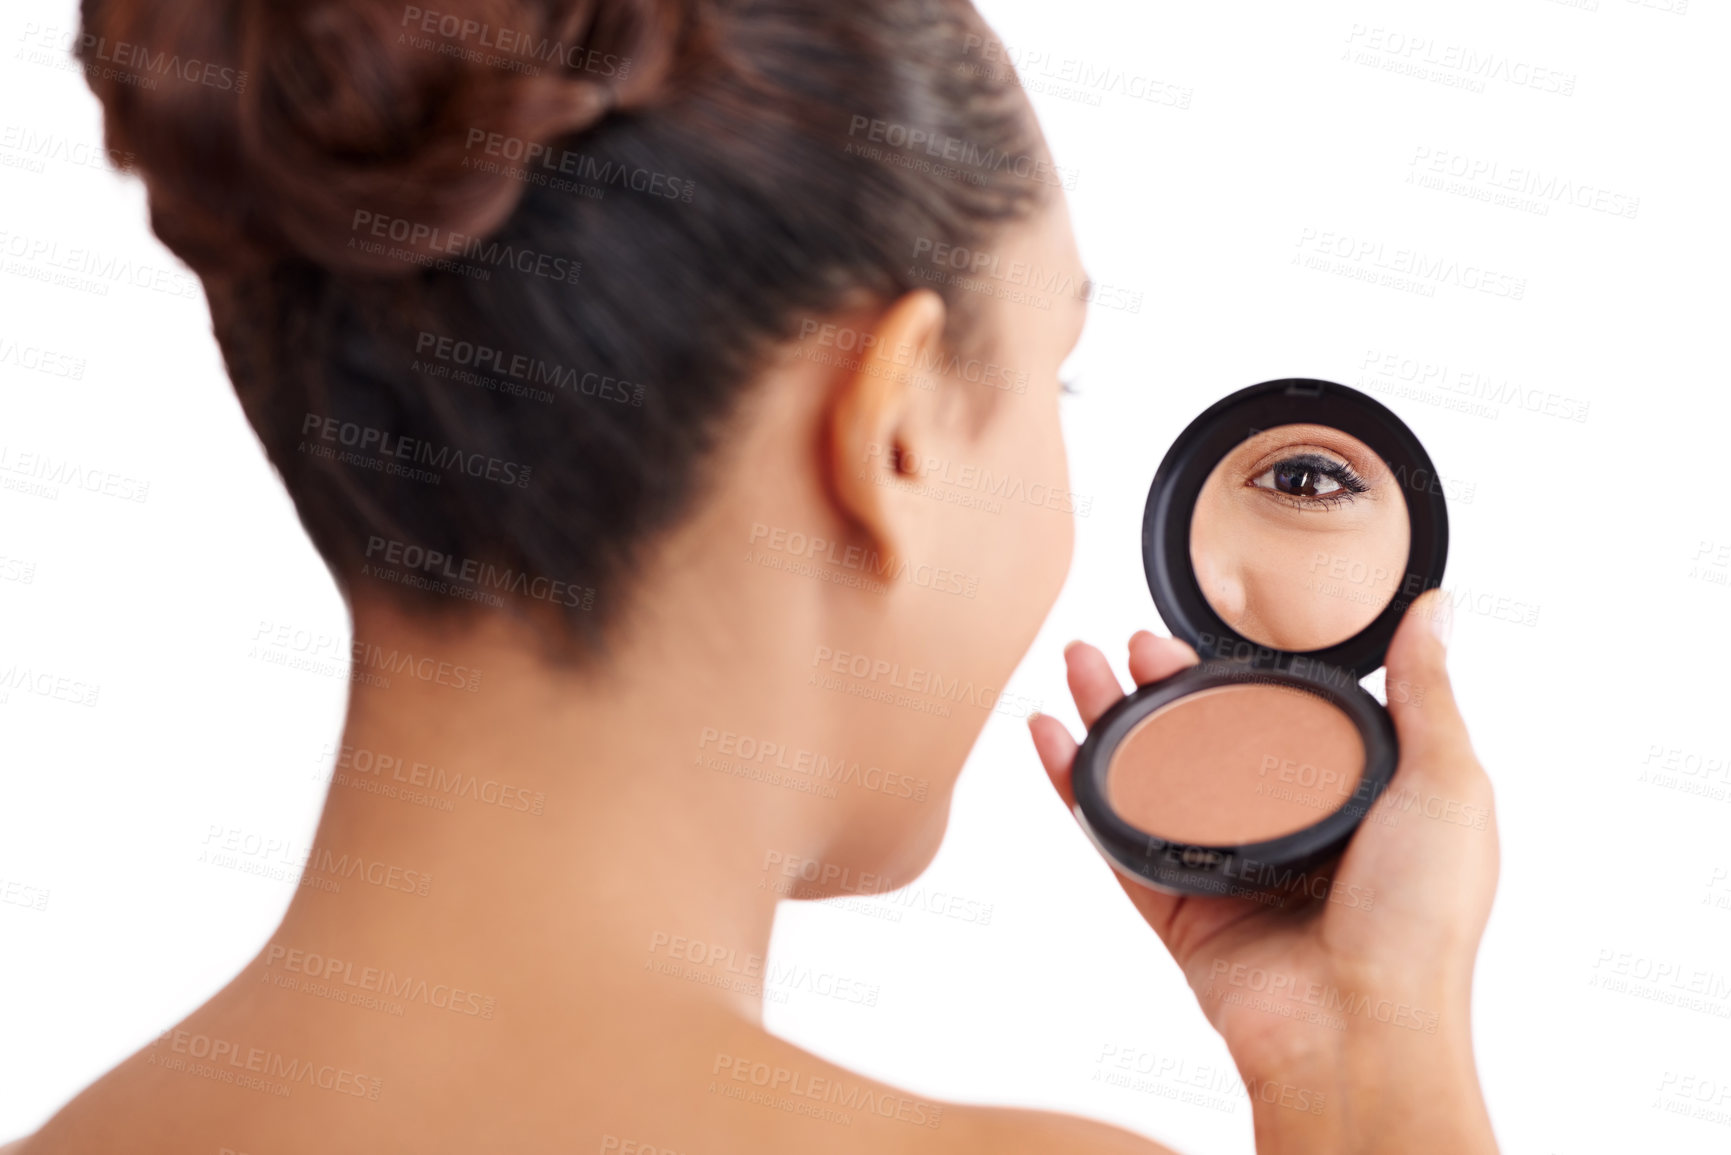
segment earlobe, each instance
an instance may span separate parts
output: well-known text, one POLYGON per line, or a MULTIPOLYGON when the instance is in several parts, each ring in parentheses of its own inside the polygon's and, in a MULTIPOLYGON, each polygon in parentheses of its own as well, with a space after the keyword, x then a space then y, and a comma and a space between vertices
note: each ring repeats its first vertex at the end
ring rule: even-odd
POLYGON ((836 378, 834 400, 826 415, 828 446, 827 463, 833 492, 844 513, 874 538, 874 543, 884 554, 894 553, 903 534, 897 515, 899 490, 891 482, 905 471, 904 463, 924 451, 935 409, 922 400, 920 365, 932 363, 941 345, 947 316, 946 305, 936 293, 921 288, 898 299, 878 319, 861 341, 867 347, 858 364, 836 378))

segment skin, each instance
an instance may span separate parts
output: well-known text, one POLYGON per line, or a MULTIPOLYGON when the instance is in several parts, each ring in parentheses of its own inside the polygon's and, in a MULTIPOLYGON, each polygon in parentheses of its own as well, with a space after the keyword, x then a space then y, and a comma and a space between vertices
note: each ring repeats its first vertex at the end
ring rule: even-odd
POLYGON ((1410 545, 1410 528, 1403 496, 1386 464, 1365 444, 1342 432, 1315 425, 1288 425, 1260 432, 1235 448, 1212 472, 1199 497, 1191 534, 1192 561, 1208 602, 1241 637, 1292 652, 1317 650, 1340 643, 1372 623, 1399 588, 1410 545), (1304 497, 1275 487, 1272 468, 1301 454, 1348 466, 1367 488, 1357 494, 1327 478, 1318 487, 1333 491, 1304 497))
MULTIPOLYGON (((938 1105, 835 1066, 765 1032, 757 994, 656 974, 667 935, 702 940, 746 958, 767 955, 778 875, 764 867, 770 853, 831 864, 848 874, 829 893, 906 884, 937 852, 955 779, 991 708, 959 703, 946 715, 897 708, 813 683, 825 652, 857 654, 985 687, 1002 687, 1055 599, 1072 554, 1069 516, 1023 501, 990 514, 902 485, 897 461, 937 457, 1067 489, 1056 374, 1082 330, 1083 302, 1064 296, 1048 311, 991 299, 982 318, 999 362, 1029 372, 1027 394, 987 394, 958 377, 923 384, 898 368, 897 350, 938 350, 946 322, 941 299, 923 290, 834 319, 876 337, 871 359, 838 366, 789 347, 756 384, 690 518, 658 544, 636 584, 609 659, 581 670, 547 666, 526 623, 486 611, 453 623, 410 618, 365 585, 352 600, 356 637, 484 670, 484 688, 472 695, 401 677, 387 689, 353 685, 343 744, 493 776, 547 797, 542 816, 462 801, 446 815, 333 786, 315 845, 431 874, 425 897, 345 882, 339 891, 302 887, 260 957, 167 1036, 103 1076, 18 1149, 25 1155, 117 1150, 141 1153, 600 1150, 607 1135, 685 1152, 1161 1152, 1158 1146, 1108 1126, 1050 1113, 944 1105, 938 1128, 896 1120, 893 1106, 927 1119, 938 1105), (497 999, 487 1020, 410 1003, 404 1016, 369 1013, 277 985, 273 946, 423 976, 497 999), (729 730, 926 779, 924 803, 844 782, 830 798, 706 769, 705 730, 729 730), (286 1099, 191 1075, 157 1062, 196 1034, 382 1079, 378 1101, 299 1084, 286 1099), (894 579, 881 591, 767 567, 757 527, 781 527, 890 557, 978 576, 971 599, 894 579), (891 1118, 860 1111, 843 1127, 726 1096, 736 1058, 889 1096, 891 1118)), ((1341 1136, 1398 1138, 1401 1151, 1491 1151, 1488 1127, 1462 1137, 1433 1119, 1482 1120, 1464 1020, 1470 965, 1494 880, 1494 835, 1427 823, 1355 844, 1348 868, 1375 879, 1377 917, 1341 923, 1131 894, 1187 968, 1223 953, 1345 982, 1386 986, 1449 1009, 1446 1030, 1418 1045, 1383 1028, 1322 1040, 1277 1021, 1209 1008, 1247 1073, 1329 1088, 1338 1110, 1315 1118, 1284 1109, 1257 1121, 1261 1150, 1355 1150, 1341 1136)), ((1424 708, 1397 712, 1411 780, 1430 774, 1445 792, 1484 789, 1424 632, 1397 640, 1390 671, 1425 683, 1424 708)), ((1062 199, 1000 240, 1006 259, 1082 273, 1062 199)), ((1086 720, 1119 692, 1097 651, 1071 649, 1071 682, 1086 720)), ((1074 744, 1054 720, 1032 722, 1039 753, 1063 798, 1074 744)), ((1131 646, 1137 678, 1163 677, 1187 660, 1182 648, 1139 634, 1131 646)))

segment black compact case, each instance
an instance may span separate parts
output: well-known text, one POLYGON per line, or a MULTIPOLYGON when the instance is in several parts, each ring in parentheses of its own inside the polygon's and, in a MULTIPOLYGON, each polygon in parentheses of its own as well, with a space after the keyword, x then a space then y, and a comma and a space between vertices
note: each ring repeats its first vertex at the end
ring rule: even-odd
POLYGON ((1442 583, 1449 533, 1443 488, 1423 447, 1404 423, 1377 400, 1346 386, 1314 379, 1285 379, 1252 386, 1223 399, 1194 420, 1175 441, 1154 476, 1146 504, 1142 537, 1145 572, 1157 608, 1172 634, 1195 648, 1202 663, 1127 695, 1094 724, 1077 755, 1073 775, 1076 816, 1101 851, 1122 874, 1159 889, 1194 895, 1267 894, 1301 887, 1340 853, 1395 771, 1399 751, 1392 722, 1384 706, 1360 685, 1361 679, 1383 665, 1390 642, 1412 600, 1442 583), (1322 425, 1356 438, 1382 459, 1404 499, 1410 526, 1408 558, 1393 599, 1367 627, 1336 645, 1294 653, 1250 640, 1227 624, 1204 595, 1191 554, 1192 519, 1206 482, 1229 453, 1259 432, 1292 425, 1322 425), (1258 683, 1315 695, 1341 711, 1358 731, 1367 763, 1351 798, 1312 825, 1267 841, 1235 845, 1200 845, 1166 840, 1128 823, 1108 802, 1107 777, 1115 750, 1141 721, 1180 699, 1214 688, 1258 683))

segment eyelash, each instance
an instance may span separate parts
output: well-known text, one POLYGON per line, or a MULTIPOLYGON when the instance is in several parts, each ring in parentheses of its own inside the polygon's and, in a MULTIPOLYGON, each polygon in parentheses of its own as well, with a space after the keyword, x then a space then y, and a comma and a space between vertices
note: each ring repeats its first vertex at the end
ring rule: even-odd
POLYGON ((1061 393, 1065 395, 1075 396, 1080 394, 1080 390, 1073 378, 1061 378, 1060 383, 1061 393))
POLYGON ((1358 496, 1369 491, 1370 487, 1349 465, 1318 454, 1303 453, 1277 460, 1253 475, 1249 484, 1298 509, 1314 510, 1320 507, 1326 508, 1356 500, 1358 496), (1307 468, 1336 482, 1341 487, 1337 492, 1313 497, 1300 497, 1281 492, 1271 487, 1255 485, 1257 479, 1281 467, 1295 465, 1307 468))

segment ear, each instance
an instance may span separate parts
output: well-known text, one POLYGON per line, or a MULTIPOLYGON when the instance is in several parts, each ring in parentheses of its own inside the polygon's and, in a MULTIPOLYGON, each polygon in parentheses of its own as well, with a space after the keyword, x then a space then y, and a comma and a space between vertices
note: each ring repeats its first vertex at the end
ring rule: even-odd
POLYGON ((924 391, 919 366, 933 363, 941 347, 948 312, 942 299, 929 289, 918 289, 897 299, 862 336, 866 351, 856 366, 843 371, 835 381, 832 402, 826 418, 829 447, 827 464, 833 492, 843 511, 871 536, 882 554, 893 555, 907 533, 897 513, 906 503, 894 481, 912 471, 906 463, 924 456, 932 435, 929 425, 937 413, 924 391))

